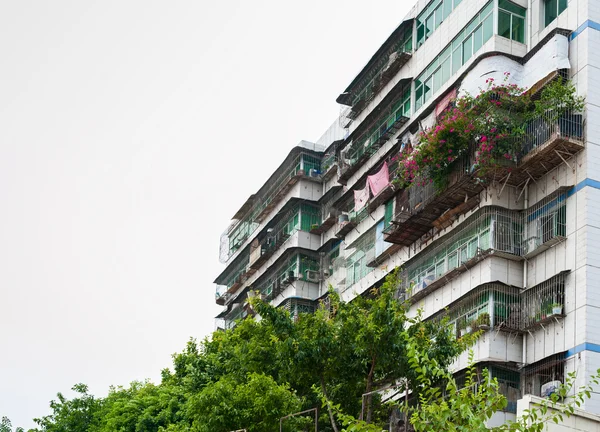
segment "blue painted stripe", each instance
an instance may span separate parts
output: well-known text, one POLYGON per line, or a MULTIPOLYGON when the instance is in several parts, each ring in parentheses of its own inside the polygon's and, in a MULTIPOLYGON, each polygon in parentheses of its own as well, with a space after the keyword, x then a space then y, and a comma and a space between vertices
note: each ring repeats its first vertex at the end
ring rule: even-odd
POLYGON ((600 189, 600 181, 591 179, 590 178, 586 178, 568 191, 567 196, 569 197, 573 195, 585 187, 591 187, 596 189, 600 189))
POLYGON ((579 345, 574 347, 575 348, 569 349, 566 353, 566 357, 568 358, 573 356, 583 351, 589 351, 597 353, 600 353, 600 345, 586 342, 584 343, 579 345))
POLYGON ((573 40, 586 29, 589 28, 599 31, 600 31, 600 23, 591 20, 587 20, 573 32, 571 34, 569 38, 571 40, 573 40))

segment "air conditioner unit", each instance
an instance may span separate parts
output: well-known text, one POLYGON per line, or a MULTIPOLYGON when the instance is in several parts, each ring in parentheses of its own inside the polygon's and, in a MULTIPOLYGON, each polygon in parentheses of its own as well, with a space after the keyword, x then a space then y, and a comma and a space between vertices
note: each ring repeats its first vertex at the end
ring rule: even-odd
POLYGON ((553 394, 557 392, 562 384, 562 382, 558 380, 554 380, 556 381, 551 381, 542 385, 541 388, 540 395, 545 398, 549 397, 553 394))
POLYGON ((320 273, 319 271, 311 270, 307 270, 306 273, 306 280, 310 282, 318 283, 320 280, 320 273))

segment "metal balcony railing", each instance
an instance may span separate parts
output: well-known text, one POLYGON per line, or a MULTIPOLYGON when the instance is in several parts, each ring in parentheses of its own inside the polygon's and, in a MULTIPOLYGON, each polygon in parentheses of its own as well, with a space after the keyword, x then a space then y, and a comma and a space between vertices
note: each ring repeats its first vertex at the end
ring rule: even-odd
POLYGON ((455 330, 458 338, 465 334, 481 330, 486 331, 493 328, 502 330, 513 331, 520 330, 521 309, 520 304, 520 289, 499 283, 488 283, 479 287, 457 302, 449 306, 447 310, 432 319, 440 320, 444 317, 448 317, 449 323, 455 330))
POLYGON ((315 153, 301 152, 286 162, 255 196, 250 207, 240 219, 234 222, 231 226, 222 236, 220 250, 221 261, 225 262, 243 246, 248 239, 281 201, 289 191, 301 178, 312 179, 316 181, 321 181, 321 156, 315 153))
MULTIPOLYGON (((518 138, 521 150, 515 167, 510 169, 502 163, 492 169, 485 168, 484 181, 496 181, 515 186, 524 186, 531 180, 536 180, 562 163, 571 166, 568 159, 584 148, 584 120, 581 114, 568 112, 564 112, 559 115, 548 113, 529 122, 523 136, 518 138)), ((394 221, 386 230, 386 241, 406 246, 412 244, 443 219, 443 213, 463 205, 466 197, 474 197, 482 191, 484 182, 475 180, 475 163, 474 152, 470 151, 454 163, 444 188, 438 191, 431 183, 415 181, 397 200, 394 221)), ((513 161, 506 161, 509 166, 513 161)))
POLYGON ((314 226, 318 225, 321 213, 321 209, 317 206, 306 203, 297 203, 279 219, 273 226, 267 227, 266 231, 251 243, 249 264, 248 269, 248 273, 254 273, 293 235, 299 231, 311 231, 314 226))
POLYGON ((431 182, 417 180, 397 197, 395 215, 390 226, 384 231, 386 241, 408 247, 434 226, 435 221, 447 211, 465 203, 465 198, 476 197, 483 189, 482 183, 474 181, 471 172, 473 158, 472 151, 460 157, 453 165, 452 170, 447 178, 445 187, 441 190, 437 190, 435 185, 431 182))
POLYGON ((528 330, 562 318, 565 316, 564 304, 565 300, 565 279, 567 272, 563 272, 533 287, 523 291, 521 307, 522 308, 521 327, 524 330, 528 330))
POLYGON ((520 213, 494 206, 490 206, 482 209, 471 216, 464 222, 461 228, 437 240, 404 265, 401 287, 412 300, 416 301, 471 268, 489 255, 501 256, 513 260, 521 260, 522 218, 520 213))

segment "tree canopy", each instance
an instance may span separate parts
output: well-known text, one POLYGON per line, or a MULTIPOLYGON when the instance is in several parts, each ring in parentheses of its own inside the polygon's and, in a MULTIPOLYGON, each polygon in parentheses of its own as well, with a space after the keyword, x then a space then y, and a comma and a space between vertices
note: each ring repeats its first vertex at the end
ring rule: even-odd
MULTIPOLYGON (((173 368, 163 370, 160 384, 133 382, 127 387, 112 387, 105 398, 97 398, 89 394, 87 386, 78 383, 73 388, 77 395, 69 400, 58 392, 57 399, 50 402, 51 414, 34 420, 38 427, 29 432, 225 432, 244 429, 248 432, 278 431, 281 418, 318 407, 318 431, 379 431, 389 420, 391 409, 401 409, 417 431, 434 430, 484 430, 485 422, 506 403, 492 378, 472 392, 468 381, 462 388, 457 385, 448 369, 451 362, 475 340, 478 335, 469 335, 458 339, 445 321, 433 323, 411 315, 407 304, 396 300, 397 279, 394 273, 380 286, 349 302, 343 302, 333 289, 314 313, 291 316, 289 312, 254 298, 248 302, 255 316, 238 322, 234 328, 217 332, 203 341, 190 340, 182 352, 173 355, 173 368), (393 386, 411 397, 419 408, 401 401, 394 404, 383 403, 380 394, 373 390, 393 386)), ((311 430, 313 411, 302 415, 290 417, 282 423, 286 432, 311 430)), ((7 418, 0 426, 0 432, 13 432, 7 418)))

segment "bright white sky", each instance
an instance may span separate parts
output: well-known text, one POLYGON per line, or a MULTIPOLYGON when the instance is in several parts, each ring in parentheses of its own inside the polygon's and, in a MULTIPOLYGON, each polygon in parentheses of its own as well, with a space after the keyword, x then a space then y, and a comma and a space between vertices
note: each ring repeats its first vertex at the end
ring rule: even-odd
POLYGON ((231 1, 79 0, 0 0, 0 313, 0 414, 27 428, 33 426, 32 418, 49 414, 48 401, 78 382, 87 383, 95 395, 106 395, 109 386, 147 378, 158 382, 161 368, 171 366, 171 354, 182 350, 190 337, 203 338, 214 330, 214 279, 223 267, 218 261, 219 236, 248 195, 254 193, 300 139, 315 141, 339 115, 335 99, 407 13, 413 2, 382 0, 231 1))

